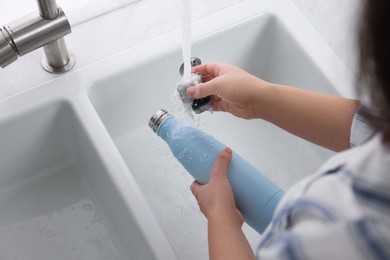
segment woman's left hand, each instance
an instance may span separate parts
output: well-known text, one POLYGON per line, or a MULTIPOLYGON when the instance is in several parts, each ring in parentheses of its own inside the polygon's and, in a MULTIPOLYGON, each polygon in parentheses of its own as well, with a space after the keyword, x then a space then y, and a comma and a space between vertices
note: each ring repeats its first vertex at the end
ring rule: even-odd
POLYGON ((206 217, 208 219, 212 218, 235 217, 242 227, 244 220, 242 215, 236 207, 231 186, 227 176, 227 171, 232 155, 232 151, 230 148, 226 147, 219 155, 216 160, 210 175, 209 184, 202 185, 195 181, 191 185, 191 190, 193 194, 198 202, 201 211, 206 217))

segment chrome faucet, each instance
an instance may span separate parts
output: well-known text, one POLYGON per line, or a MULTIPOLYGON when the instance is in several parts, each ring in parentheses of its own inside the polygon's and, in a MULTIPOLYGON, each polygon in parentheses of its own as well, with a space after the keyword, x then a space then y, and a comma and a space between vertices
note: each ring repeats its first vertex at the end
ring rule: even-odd
POLYGON ((64 36, 71 33, 71 27, 62 9, 58 7, 55 0, 37 0, 39 11, 16 20, 0 28, 0 66, 3 68, 15 61, 18 57, 26 54, 43 46, 45 54, 42 58, 42 65, 45 70, 51 73, 62 73, 71 69, 75 63, 75 57, 69 53, 65 43, 64 36))

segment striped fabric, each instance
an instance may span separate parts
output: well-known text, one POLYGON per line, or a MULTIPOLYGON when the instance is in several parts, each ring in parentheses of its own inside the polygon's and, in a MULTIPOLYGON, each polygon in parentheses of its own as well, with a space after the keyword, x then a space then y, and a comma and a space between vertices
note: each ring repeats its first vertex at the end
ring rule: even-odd
POLYGON ((265 232, 256 252, 257 259, 317 259, 344 259, 376 259, 381 260, 390 259, 390 148, 382 145, 382 136, 373 132, 366 123, 366 121, 358 112, 354 119, 351 135, 351 143, 354 147, 331 158, 313 175, 299 182, 288 191, 276 209, 273 220, 265 232))
POLYGON ((352 122, 351 134, 350 143, 351 147, 354 147, 362 144, 366 142, 372 138, 375 134, 375 133, 371 127, 369 126, 368 121, 364 116, 364 110, 376 114, 374 110, 369 108, 365 105, 361 105, 358 110, 354 117, 353 124, 352 122))

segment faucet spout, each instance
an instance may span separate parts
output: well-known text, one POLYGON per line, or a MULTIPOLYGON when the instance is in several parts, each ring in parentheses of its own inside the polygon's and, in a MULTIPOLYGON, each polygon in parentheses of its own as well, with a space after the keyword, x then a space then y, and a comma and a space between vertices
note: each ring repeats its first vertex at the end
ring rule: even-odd
POLYGON ((57 7, 56 1, 51 0, 38 0, 39 12, 28 15, 3 26, 0 30, 0 66, 3 68, 15 61, 18 57, 26 54, 41 47, 44 47, 45 55, 42 59, 42 65, 47 72, 56 73, 60 73, 65 72, 72 68, 75 62, 75 58, 69 53, 65 43, 64 36, 71 32, 71 27, 62 9, 57 7))

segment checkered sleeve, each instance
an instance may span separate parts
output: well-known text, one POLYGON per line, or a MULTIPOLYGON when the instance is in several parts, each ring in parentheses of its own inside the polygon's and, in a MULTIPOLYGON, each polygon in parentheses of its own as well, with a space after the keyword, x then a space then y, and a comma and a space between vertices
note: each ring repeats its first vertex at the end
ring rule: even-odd
POLYGON ((374 130, 370 125, 367 118, 364 115, 363 111, 368 109, 366 108, 369 108, 365 105, 361 104, 354 116, 351 129, 350 139, 350 143, 351 147, 354 147, 362 144, 366 142, 370 139, 375 135, 375 131, 374 130))
POLYGON ((389 228, 384 226, 380 227, 381 223, 377 223, 365 220, 356 220, 342 223, 335 223, 323 226, 319 228, 314 225, 310 228, 296 232, 287 232, 268 245, 261 248, 257 251, 256 259, 263 260, 273 259, 286 260, 303 260, 307 259, 326 260, 330 259, 335 260, 353 259, 357 260, 372 259, 383 260, 390 259, 389 238, 389 228))

